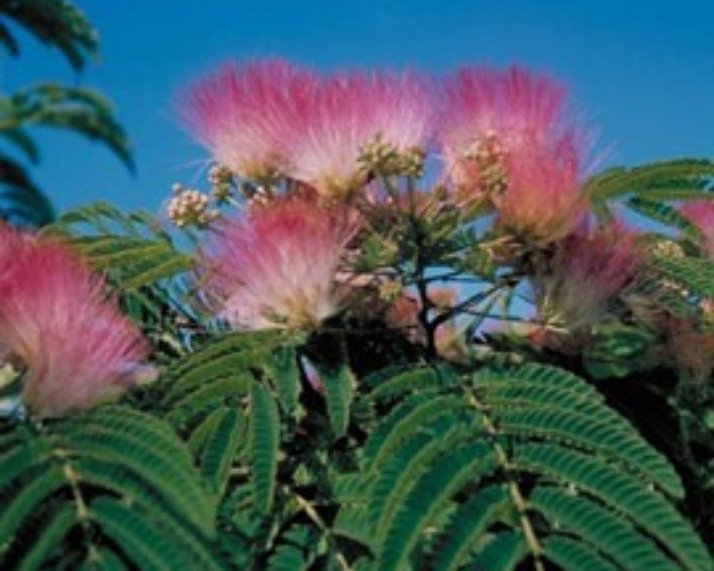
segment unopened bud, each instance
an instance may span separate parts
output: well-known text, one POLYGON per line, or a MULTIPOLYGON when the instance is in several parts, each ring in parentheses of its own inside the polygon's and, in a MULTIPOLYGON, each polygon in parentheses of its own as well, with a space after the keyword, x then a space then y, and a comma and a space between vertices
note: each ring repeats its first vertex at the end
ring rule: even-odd
POLYGON ((653 245, 651 252, 653 256, 660 258, 682 259, 685 255, 680 245, 672 240, 659 240, 653 245))
POLYGON ((233 181, 233 173, 227 166, 220 164, 214 164, 210 169, 208 173, 208 179, 210 184, 215 186, 227 184, 231 184, 233 181))
POLYGON ((358 159, 365 171, 371 172, 375 172, 386 175, 398 174, 400 165, 399 156, 395 147, 382 139, 381 135, 378 134, 364 144, 360 150, 360 155, 358 159))
POLYGON ((689 297, 690 291, 683 285, 674 281, 666 279, 660 280, 660 284, 664 289, 679 295, 684 298, 689 297))
POLYGON ((507 187, 508 182, 506 174, 505 162, 505 151, 502 144, 495 133, 488 132, 476 139, 463 156, 466 160, 474 163, 478 170, 480 185, 484 192, 491 194, 498 194, 503 192, 507 187))
POLYGON ((424 150, 418 147, 413 148, 400 154, 401 171, 404 175, 419 179, 424 173, 425 154, 424 150))

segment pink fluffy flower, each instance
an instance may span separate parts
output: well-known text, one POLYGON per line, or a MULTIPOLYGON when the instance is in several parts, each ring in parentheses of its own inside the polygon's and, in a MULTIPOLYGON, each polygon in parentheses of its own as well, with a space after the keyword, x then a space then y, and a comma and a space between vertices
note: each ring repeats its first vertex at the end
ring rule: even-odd
POLYGON ((548 242, 556 241, 567 235, 582 222, 586 212, 587 205, 580 193, 578 163, 571 146, 564 143, 560 148, 543 151, 536 147, 520 150, 518 156, 506 157, 505 162, 508 182, 503 192, 492 197, 492 201, 496 208, 498 224, 519 235, 526 235, 532 239, 548 242))
POLYGON ((431 104, 429 85, 424 79, 413 74, 367 73, 347 73, 321 78, 309 71, 295 67, 281 60, 269 60, 240 66, 233 64, 200 81, 181 98, 179 108, 184 121, 199 140, 209 148, 217 159, 241 176, 261 180, 271 179, 277 175, 285 175, 313 186, 324 195, 343 195, 365 182, 359 162, 364 146, 379 137, 381 142, 400 153, 425 145, 429 135, 431 104))
POLYGON ((680 209, 681 213, 693 224, 698 227, 702 235, 702 244, 704 249, 710 257, 714 258, 714 201, 702 199, 687 202, 682 205, 680 209))
POLYGON ((636 244, 636 235, 617 222, 586 235, 574 235, 568 239, 555 261, 551 272, 536 279, 539 301, 540 320, 557 329, 575 330, 595 323, 601 319, 613 299, 633 277, 641 259, 640 252, 636 244))
POLYGON ((151 374, 150 369, 139 364, 149 353, 139 332, 118 310, 113 303, 106 301, 103 281, 95 277, 63 244, 43 241, 2 228, 0 234, 0 343, 4 354, 25 369, 23 380, 23 400, 31 413, 41 417, 53 417, 88 408, 97 403, 111 398, 151 374))
POLYGON ((582 207, 579 191, 580 157, 583 137, 579 131, 565 122, 563 108, 565 93, 563 88, 546 77, 534 75, 515 66, 503 72, 486 69, 465 69, 446 80, 443 96, 443 109, 439 139, 447 173, 457 188, 457 198, 464 201, 491 199, 498 212, 501 223, 518 232, 526 232, 535 238, 551 240, 561 238, 578 222, 582 207))
POLYGON ((312 72, 298 68, 282 60, 264 60, 241 65, 233 63, 226 65, 215 73, 200 80, 179 98, 179 112, 185 123, 196 137, 211 151, 217 160, 241 176, 262 181, 271 179, 288 168, 289 159, 286 155, 286 145, 299 135, 298 127, 302 122, 301 118, 313 100, 317 79, 312 72))
POLYGON ((218 308, 219 315, 236 326, 248 329, 283 328, 310 329, 317 326, 340 309, 341 301, 336 288, 335 278, 348 241, 354 233, 355 226, 348 212, 342 208, 321 206, 306 198, 286 197, 251 209, 244 219, 224 221, 218 228, 218 238, 203 258, 205 294, 218 308))
POLYGON ((430 86, 425 79, 410 73, 341 73, 322 80, 314 99, 303 115, 300 131, 289 141, 293 168, 290 176, 314 186, 324 196, 343 196, 363 184, 365 174, 359 162, 364 147, 379 138, 380 143, 400 154, 424 147, 430 135, 431 119, 431 103, 430 86))

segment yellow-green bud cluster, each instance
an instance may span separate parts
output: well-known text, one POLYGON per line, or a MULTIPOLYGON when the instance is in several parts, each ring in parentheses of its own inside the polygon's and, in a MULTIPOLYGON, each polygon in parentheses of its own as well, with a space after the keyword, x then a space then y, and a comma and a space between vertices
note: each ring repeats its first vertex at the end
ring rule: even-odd
POLYGON ((680 245, 672 240, 659 240, 654 245, 651 250, 652 255, 659 258, 683 259, 685 255, 680 245))
POLYGON ((419 178, 423 176, 425 159, 426 155, 424 150, 418 147, 414 147, 400 154, 401 168, 401 172, 405 175, 415 178, 419 178))
POLYGON ((688 298, 690 295, 690 291, 683 285, 672 280, 666 279, 660 280, 660 284, 664 289, 679 295, 684 298, 688 298))
POLYGON ((246 201, 253 204, 266 204, 274 197, 271 188, 265 186, 251 183, 246 181, 241 185, 240 190, 241 194, 246 201))
POLYGON ((210 168, 208 175, 208 179, 211 186, 211 192, 213 196, 219 204, 226 203, 233 193, 233 173, 229 168, 221 164, 215 164, 210 168))
POLYGON ((478 171, 479 180, 484 192, 497 194, 505 191, 508 183, 505 164, 505 151, 502 144, 495 133, 487 133, 476 139, 472 145, 465 154, 465 159, 474 163, 478 171))
POLYGON ((423 150, 417 147, 404 151, 400 151, 393 145, 383 139, 381 135, 377 135, 362 146, 358 160, 364 171, 378 173, 386 176, 397 175, 404 175, 417 178, 422 176, 424 167, 425 154, 423 150))

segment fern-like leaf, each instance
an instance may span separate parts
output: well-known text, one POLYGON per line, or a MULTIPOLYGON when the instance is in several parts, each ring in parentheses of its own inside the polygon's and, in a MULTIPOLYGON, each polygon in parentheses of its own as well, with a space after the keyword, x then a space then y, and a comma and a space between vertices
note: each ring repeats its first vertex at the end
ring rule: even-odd
POLYGON ((418 482, 395 517, 388 532, 380 558, 380 569, 387 571, 404 569, 407 561, 423 527, 435 516, 447 500, 469 482, 477 479, 482 472, 487 471, 493 461, 486 446, 482 444, 476 444, 458 449, 444 456, 431 470, 422 475, 418 482))
POLYGON ((251 389, 251 432, 250 436, 251 452, 252 479, 257 509, 263 512, 268 512, 273 504, 278 457, 278 448, 280 440, 280 428, 278 407, 271 393, 263 386, 256 384, 251 389))
POLYGON ((238 447, 239 441, 238 427, 239 423, 239 413, 234 409, 224 408, 220 410, 221 414, 215 428, 205 439, 200 455, 200 467, 202 475, 210 483, 212 488, 218 495, 222 495, 229 475, 230 468, 238 447))

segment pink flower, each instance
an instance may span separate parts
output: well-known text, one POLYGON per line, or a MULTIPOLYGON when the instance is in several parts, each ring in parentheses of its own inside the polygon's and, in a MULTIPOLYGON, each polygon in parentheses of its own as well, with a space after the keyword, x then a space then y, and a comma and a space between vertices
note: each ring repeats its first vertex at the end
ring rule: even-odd
POLYGON ((117 395, 127 388, 149 376, 150 369, 139 365, 149 352, 139 332, 118 310, 114 304, 105 300, 103 280, 94 276, 63 244, 39 240, 2 227, 0 231, 0 343, 6 355, 26 369, 23 380, 23 399, 31 413, 41 417, 53 417, 85 409, 117 395))
POLYGON ((506 157, 505 162, 508 182, 503 192, 490 197, 497 211, 497 223, 510 231, 538 241, 553 242, 566 236, 582 222, 586 212, 586 202, 580 193, 578 163, 572 146, 564 144, 559 148, 544 152, 536 147, 522 149, 517 156, 506 157))
POLYGON ((245 218, 224 221, 218 228, 218 238, 202 259, 205 285, 204 294, 211 303, 218 306, 219 315, 236 326, 251 329, 280 328, 308 329, 316 327, 340 309, 341 301, 336 289, 335 278, 348 242, 356 229, 349 212, 342 208, 322 206, 307 198, 285 197, 251 209, 245 218))
POLYGON ((282 60, 264 60, 241 65, 232 63, 199 81, 179 98, 179 113, 190 130, 214 155, 216 159, 240 176, 263 181, 271 179, 287 170, 289 158, 286 154, 286 144, 299 134, 298 125, 302 123, 301 118, 313 100, 317 79, 312 72, 298 68, 282 60))
POLYGON ((574 235, 568 239, 554 261, 552 272, 535 278, 538 300, 540 320, 557 329, 575 330, 581 327, 591 325, 599 321, 608 309, 608 305, 634 276, 641 258, 634 233, 617 222, 606 227, 600 228, 588 235, 574 235))
POLYGON ((580 157, 583 137, 579 131, 565 122, 563 108, 565 93, 563 88, 546 77, 534 75, 516 66, 503 72, 486 69, 464 69, 446 81, 443 98, 444 104, 439 138, 447 173, 456 186, 457 199, 465 202, 490 198, 497 210, 502 224, 518 232, 526 232, 539 239, 553 240, 564 236, 578 221, 582 206, 579 193, 580 157))
POLYGON ((321 375, 317 368, 307 356, 300 356, 300 362, 301 368, 307 381, 313 389, 321 395, 325 395, 325 385, 321 375))
POLYGON ((343 196, 365 183, 365 173, 359 160, 365 145, 377 141, 400 154, 424 147, 429 140, 431 124, 431 96, 429 83, 419 76, 409 73, 356 73, 338 73, 322 81, 314 99, 303 115, 300 131, 289 142, 293 168, 291 176, 315 187, 324 196, 343 196))
POLYGON ((714 201, 705 199, 688 201, 682 205, 680 209, 682 215, 698 228, 702 235, 702 245, 704 250, 710 257, 714 258, 714 201))
POLYGON ((200 81, 180 99, 179 109, 184 121, 194 133, 212 152, 219 161, 241 176, 266 181, 282 174, 309 184, 325 195, 343 195, 364 183, 364 173, 359 162, 364 146, 379 137, 380 142, 398 152, 407 152, 426 143, 429 135, 431 104, 429 84, 414 74, 366 73, 347 73, 321 78, 309 71, 297 68, 281 60, 269 60, 240 66, 233 64, 200 81))

